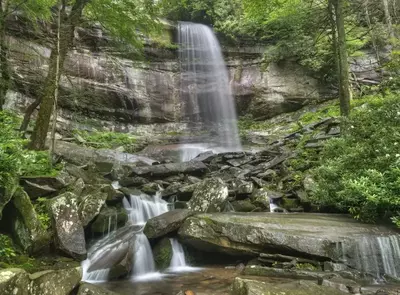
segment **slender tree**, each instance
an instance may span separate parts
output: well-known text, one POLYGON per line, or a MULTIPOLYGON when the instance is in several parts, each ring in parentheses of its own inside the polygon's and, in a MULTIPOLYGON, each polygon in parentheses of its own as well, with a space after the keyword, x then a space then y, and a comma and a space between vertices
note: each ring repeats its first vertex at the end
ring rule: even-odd
POLYGON ((129 45, 140 47, 141 44, 138 31, 145 32, 153 31, 158 28, 158 22, 156 16, 156 7, 152 0, 120 0, 116 1, 104 0, 74 0, 71 8, 67 7, 71 1, 62 0, 60 36, 59 43, 59 53, 57 50, 57 42, 54 42, 49 62, 49 68, 47 76, 45 80, 40 101, 40 108, 37 120, 31 137, 31 141, 29 145, 30 149, 40 150, 44 150, 55 98, 55 90, 58 86, 57 82, 60 78, 65 60, 69 51, 73 45, 75 28, 80 25, 84 18, 88 20, 96 21, 101 24, 106 32, 129 45), (60 68, 57 75, 57 66, 60 68))
POLYGON ((340 110, 342 116, 348 116, 350 112, 350 101, 352 96, 349 75, 348 52, 347 54, 346 37, 345 23, 344 10, 344 0, 333 0, 333 4, 335 12, 335 16, 337 32, 337 51, 336 53, 338 61, 339 74, 339 90, 340 110))

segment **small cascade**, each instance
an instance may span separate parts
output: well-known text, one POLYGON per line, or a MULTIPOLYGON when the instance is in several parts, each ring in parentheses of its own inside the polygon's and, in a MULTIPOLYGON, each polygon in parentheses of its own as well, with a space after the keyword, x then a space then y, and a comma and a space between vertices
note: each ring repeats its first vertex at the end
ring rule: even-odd
POLYGON ((372 237, 366 236, 358 239, 355 245, 351 243, 346 243, 340 247, 343 259, 343 263, 347 264, 361 271, 361 272, 370 274, 379 279, 384 279, 385 275, 397 278, 400 278, 400 235, 391 235, 389 236, 372 237))
POLYGON ((179 270, 187 267, 185 258, 185 254, 182 245, 175 239, 170 239, 171 245, 173 252, 173 254, 170 265, 170 269, 173 271, 179 270))
POLYGON ((168 203, 161 199, 161 193, 157 193, 153 198, 145 194, 137 195, 131 195, 129 199, 124 199, 123 202, 124 207, 128 212, 129 218, 131 223, 135 225, 144 225, 149 219, 162 214, 168 211, 168 203))

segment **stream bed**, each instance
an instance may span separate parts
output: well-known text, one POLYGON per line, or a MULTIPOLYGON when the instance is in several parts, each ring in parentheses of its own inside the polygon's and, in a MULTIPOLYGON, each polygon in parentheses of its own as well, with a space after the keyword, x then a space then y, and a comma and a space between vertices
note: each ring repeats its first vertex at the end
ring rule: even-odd
POLYGON ((287 282, 291 281, 287 279, 261 277, 241 276, 236 269, 228 269, 220 267, 202 269, 198 272, 182 273, 165 275, 161 279, 154 281, 140 282, 136 282, 132 280, 115 281, 113 282, 101 283, 101 285, 109 290, 113 291, 122 295, 175 295, 181 291, 189 290, 193 291, 196 295, 224 295, 229 294, 230 287, 235 277, 239 276, 243 278, 253 279, 271 282, 287 282))

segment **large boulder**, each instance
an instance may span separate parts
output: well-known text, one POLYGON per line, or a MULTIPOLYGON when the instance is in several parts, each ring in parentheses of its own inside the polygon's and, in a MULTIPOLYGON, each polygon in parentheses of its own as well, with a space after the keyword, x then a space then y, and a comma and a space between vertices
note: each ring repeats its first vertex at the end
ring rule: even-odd
POLYGON ((52 270, 35 273, 29 276, 31 280, 29 287, 31 295, 42 295, 46 294, 57 295, 70 295, 73 290, 78 286, 81 280, 82 276, 82 272, 80 267, 77 268, 65 269, 54 271, 52 270))
POLYGON ((7 269, 0 269, 0 294, 5 295, 31 295, 31 294, 28 288, 29 282, 30 282, 28 273, 22 269, 11 268, 7 269))
POLYGON ((149 239, 153 239, 164 236, 177 231, 183 223, 185 219, 193 215, 195 213, 191 211, 183 209, 184 210, 176 210, 170 211, 158 216, 151 219, 147 221, 144 231, 144 233, 149 239))
POLYGON ((201 183, 196 185, 193 195, 191 199, 188 203, 188 209, 193 211, 204 212, 221 212, 227 200, 228 196, 228 188, 222 180, 218 178, 211 179, 206 179, 201 183))
POLYGON ((11 199, 18 186, 16 179, 12 178, 8 179, 5 179, 5 183, 4 184, 0 184, 0 221, 2 218, 2 213, 3 209, 8 203, 11 199))
MULTIPOLYGON (((360 223, 346 216, 323 214, 285 214, 263 213, 248 213, 244 214, 236 213, 225 214, 220 213, 201 214, 187 218, 178 233, 182 241, 202 250, 209 251, 218 251, 230 254, 281 253, 303 258, 313 257, 319 260, 331 260, 338 261, 343 259, 344 251, 349 262, 360 256, 358 249, 367 243, 369 239, 374 239, 384 237, 389 240, 397 237, 395 232, 387 228, 378 226, 360 223)), ((371 255, 380 262, 382 253, 376 250, 362 255, 371 255)), ((399 258, 389 252, 385 254, 397 261, 399 258)))
POLYGON ((50 208, 52 214, 53 228, 55 231, 55 242, 58 249, 71 256, 79 260, 82 260, 86 258, 86 247, 84 231, 78 210, 78 197, 71 192, 67 192, 59 196, 51 201, 50 208))
POLYGON ((321 286, 314 282, 308 281, 299 281, 288 283, 270 283, 253 280, 239 278, 235 278, 234 282, 231 289, 231 295, 279 295, 283 294, 288 295, 307 295, 314 294, 335 295, 339 295, 348 294, 347 292, 343 292, 335 289, 328 286, 321 286))
POLYGON ((100 286, 91 284, 89 283, 83 282, 79 287, 77 295, 117 295, 117 293, 110 291, 100 286))
POLYGON ((97 185, 92 187, 85 192, 86 194, 82 199, 79 205, 79 214, 82 224, 85 228, 99 213, 101 209, 105 203, 108 195, 104 190, 102 186, 97 185))
POLYGON ((12 218, 12 227, 14 239, 22 248, 24 250, 32 254, 40 251, 49 246, 50 237, 45 228, 39 219, 37 214, 31 202, 29 197, 22 189, 18 189, 13 198, 12 202, 16 211, 11 218, 12 218))
POLYGON ((39 197, 43 197, 54 194, 58 192, 69 184, 68 180, 61 176, 40 176, 38 177, 25 177, 21 178, 21 182, 25 191, 26 191, 31 199, 36 199, 39 197))
POLYGON ((192 161, 194 162, 173 163, 157 165, 140 167, 134 167, 130 176, 132 177, 136 176, 156 178, 164 178, 169 176, 176 175, 183 173, 184 174, 195 175, 203 175, 207 171, 207 167, 201 162, 192 161))

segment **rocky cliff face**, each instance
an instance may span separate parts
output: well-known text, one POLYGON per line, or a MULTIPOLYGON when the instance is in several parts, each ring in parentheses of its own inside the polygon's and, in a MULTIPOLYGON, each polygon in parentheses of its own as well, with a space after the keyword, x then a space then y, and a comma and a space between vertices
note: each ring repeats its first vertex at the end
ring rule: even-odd
MULTIPOLYGON (((182 105, 179 94, 180 84, 179 63, 176 50, 163 48, 145 48, 145 60, 123 56, 99 30, 86 31, 81 29, 76 32, 76 48, 70 52, 65 65, 65 73, 61 78, 60 123, 65 127, 76 128, 78 123, 89 125, 100 123, 109 129, 121 131, 134 131, 138 125, 180 122, 182 105)), ((264 70, 261 59, 264 48, 225 48, 232 87, 237 101, 237 110, 240 115, 251 115, 255 118, 270 118, 278 114, 298 109, 311 101, 329 98, 333 95, 314 78, 307 75, 306 71, 294 62, 288 61, 278 64, 271 64, 264 70)), ((40 84, 47 70, 47 64, 50 53, 49 46, 37 43, 31 38, 16 37, 15 31, 10 40, 11 64, 15 72, 13 90, 8 94, 7 107, 23 111, 33 98, 40 96, 40 84)))

